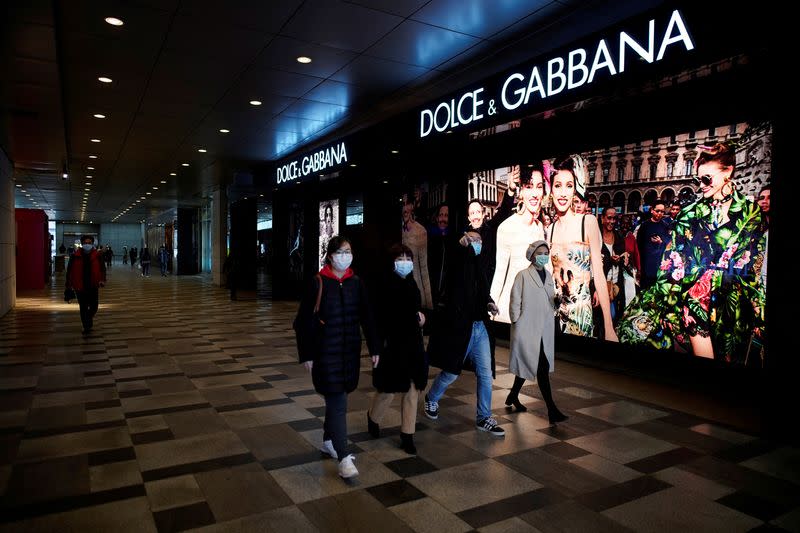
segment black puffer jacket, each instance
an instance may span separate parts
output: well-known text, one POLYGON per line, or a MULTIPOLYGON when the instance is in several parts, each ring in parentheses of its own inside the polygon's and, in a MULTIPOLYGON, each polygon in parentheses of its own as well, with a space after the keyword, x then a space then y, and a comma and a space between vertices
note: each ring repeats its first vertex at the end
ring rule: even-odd
POLYGON ((356 389, 359 380, 361 345, 361 328, 363 328, 370 354, 379 355, 378 338, 363 281, 349 269, 341 280, 337 279, 327 265, 320 272, 320 277, 313 280, 301 304, 295 324, 298 335, 298 350, 301 362, 313 360, 312 378, 315 390, 321 394, 349 393, 356 389), (318 279, 322 281, 322 293, 317 325, 313 314, 319 288, 318 279))
POLYGON ((381 355, 378 367, 373 371, 373 383, 378 391, 388 393, 408 392, 413 381, 417 390, 424 390, 427 383, 428 366, 422 338, 422 331, 418 324, 417 313, 421 311, 421 301, 420 292, 412 274, 402 278, 394 272, 382 284, 377 305, 382 344, 381 355))

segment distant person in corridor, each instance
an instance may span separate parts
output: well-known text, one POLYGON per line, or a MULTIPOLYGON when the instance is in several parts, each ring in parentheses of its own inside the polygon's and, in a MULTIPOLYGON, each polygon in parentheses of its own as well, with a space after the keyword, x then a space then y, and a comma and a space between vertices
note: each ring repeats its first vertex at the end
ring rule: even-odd
POLYGON ((99 288, 105 286, 106 278, 106 266, 99 253, 94 247, 94 236, 84 235, 81 239, 81 247, 72 255, 68 264, 65 284, 67 290, 73 290, 78 300, 83 328, 83 333, 88 334, 93 326, 93 319, 97 312, 99 305, 99 288))

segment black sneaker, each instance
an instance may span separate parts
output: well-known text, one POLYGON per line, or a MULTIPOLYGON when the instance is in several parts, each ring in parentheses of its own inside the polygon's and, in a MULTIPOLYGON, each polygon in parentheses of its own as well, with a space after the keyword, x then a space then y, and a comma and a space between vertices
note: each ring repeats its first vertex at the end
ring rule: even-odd
POLYGON ((477 422, 476 427, 479 430, 487 432, 494 436, 501 437, 505 437, 505 431, 502 427, 498 426, 497 421, 493 418, 489 417, 477 422))
POLYGON ((427 417, 432 420, 438 419, 439 413, 439 409, 438 402, 430 401, 426 394, 424 405, 424 412, 427 417))

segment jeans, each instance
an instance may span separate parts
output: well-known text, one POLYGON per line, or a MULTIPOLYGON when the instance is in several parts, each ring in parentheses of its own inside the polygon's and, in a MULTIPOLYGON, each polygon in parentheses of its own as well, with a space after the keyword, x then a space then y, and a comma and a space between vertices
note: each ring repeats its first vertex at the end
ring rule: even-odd
POLYGON ((161 275, 164 276, 166 275, 167 268, 167 264, 165 260, 164 262, 161 262, 160 265, 161 275))
POLYGON ((93 318, 97 312, 99 304, 99 290, 96 288, 91 288, 80 291, 76 291, 76 296, 79 304, 81 320, 85 330, 90 330, 93 325, 93 318))
MULTIPOLYGON (((482 321, 475 321, 472 328, 472 332, 464 360, 470 357, 474 365, 477 379, 477 407, 476 418, 478 422, 491 416, 492 373, 491 368, 491 351, 488 333, 482 321)), ((442 371, 435 379, 427 395, 429 401, 438 402, 447 388, 457 379, 457 375, 442 371)))
POLYGON ((346 413, 347 415, 347 394, 343 392, 341 393, 324 395, 325 403, 325 417, 323 425, 323 440, 331 440, 340 461, 346 456, 347 444, 346 413))

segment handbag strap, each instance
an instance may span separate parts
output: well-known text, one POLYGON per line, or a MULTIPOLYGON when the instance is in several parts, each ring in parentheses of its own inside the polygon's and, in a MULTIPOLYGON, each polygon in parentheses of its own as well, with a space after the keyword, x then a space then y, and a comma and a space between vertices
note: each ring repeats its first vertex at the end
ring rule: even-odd
POLYGON ((314 277, 318 282, 319 286, 318 287, 318 291, 315 305, 314 310, 314 314, 318 313, 320 308, 323 289, 323 283, 320 275, 318 274, 314 277))

